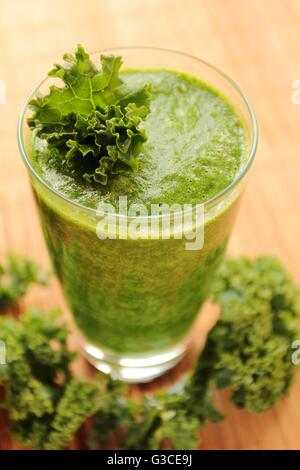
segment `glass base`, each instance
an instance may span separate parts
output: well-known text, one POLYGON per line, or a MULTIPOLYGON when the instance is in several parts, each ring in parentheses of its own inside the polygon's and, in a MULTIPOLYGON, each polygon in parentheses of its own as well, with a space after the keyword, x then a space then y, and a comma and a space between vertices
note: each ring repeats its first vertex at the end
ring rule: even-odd
POLYGON ((81 336, 79 342, 84 357, 98 370, 109 375, 114 379, 129 383, 142 383, 149 382, 163 374, 174 367, 183 357, 187 348, 187 341, 182 342, 171 349, 165 351, 158 355, 154 355, 141 357, 129 356, 121 356, 97 347, 81 336))

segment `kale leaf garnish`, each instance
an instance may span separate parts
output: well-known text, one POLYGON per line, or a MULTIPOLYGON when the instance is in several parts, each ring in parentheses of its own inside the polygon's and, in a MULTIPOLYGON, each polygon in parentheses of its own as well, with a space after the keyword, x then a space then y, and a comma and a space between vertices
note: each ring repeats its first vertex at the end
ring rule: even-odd
POLYGON ((56 64, 48 75, 53 78, 63 81, 63 88, 52 84, 47 95, 39 94, 28 103, 34 114, 27 121, 30 128, 35 131, 35 135, 47 142, 51 158, 58 159, 75 175, 79 175, 89 182, 98 183, 105 186, 111 176, 129 170, 136 170, 138 166, 138 157, 141 147, 146 138, 146 133, 140 125, 149 113, 149 106, 151 93, 149 84, 133 90, 123 83, 119 73, 122 62, 121 56, 107 55, 100 55, 101 68, 97 68, 83 47, 79 45, 74 55, 64 54, 65 65, 56 64))

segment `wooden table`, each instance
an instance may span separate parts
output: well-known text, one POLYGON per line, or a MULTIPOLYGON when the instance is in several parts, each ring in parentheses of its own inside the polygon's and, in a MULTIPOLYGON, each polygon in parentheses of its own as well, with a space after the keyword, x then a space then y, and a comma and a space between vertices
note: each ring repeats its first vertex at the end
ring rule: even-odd
MULTIPOLYGON (((148 0, 26 0, 0 0, 0 79, 5 81, 7 89, 6 104, 0 106, 0 144, 1 154, 0 177, 0 257, 8 250, 32 256, 46 267, 49 263, 37 216, 25 171, 17 150, 16 125, 19 111, 26 95, 54 62, 59 60, 64 52, 73 50, 77 42, 82 42, 88 50, 117 46, 150 45, 173 48, 191 53, 215 64, 234 78, 246 92, 256 111, 260 129, 260 142, 256 161, 230 245, 231 255, 269 253, 279 256, 300 284, 299 212, 300 208, 300 106, 292 103, 292 82, 300 77, 300 43, 299 38, 300 0, 148 0)), ((273 410, 257 417, 236 409, 228 403, 224 394, 217 395, 217 401, 228 418, 223 424, 208 425, 203 433, 203 449, 300 449, 300 408, 298 402, 300 391, 299 374, 291 394, 273 410)), ((34 288, 26 298, 24 304, 46 307, 65 304, 56 281, 51 284, 51 291, 34 288)), ((0 448, 10 448, 16 445, 6 436, 4 422, 0 427, 0 448)), ((203 309, 207 316, 209 306, 203 309)))

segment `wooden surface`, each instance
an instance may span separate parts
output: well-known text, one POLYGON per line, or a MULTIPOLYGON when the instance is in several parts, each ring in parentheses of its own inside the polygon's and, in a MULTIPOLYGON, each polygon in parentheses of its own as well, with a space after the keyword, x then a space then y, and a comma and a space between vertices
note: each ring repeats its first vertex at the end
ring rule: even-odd
MULTIPOLYGON (((260 130, 260 144, 244 200, 230 244, 231 255, 269 253, 280 257, 300 285, 300 246, 299 242, 300 224, 300 107, 291 102, 292 81, 300 78, 300 0, 124 0, 17 0, 0 0, 0 79, 7 83, 7 100, 5 105, 0 105, 0 257, 8 250, 33 256, 46 267, 49 263, 25 171, 18 152, 16 138, 16 124, 20 108, 26 95, 54 62, 59 60, 65 51, 72 51, 77 42, 82 42, 88 50, 117 46, 152 45, 173 48, 199 56, 216 65, 234 78, 246 92, 256 111, 260 130)), ((229 405, 224 394, 217 396, 217 401, 228 418, 223 424, 207 426, 203 433, 203 449, 300 449, 300 379, 299 374, 292 393, 273 410, 257 418, 238 410, 229 405)), ((57 282, 53 282, 50 292, 34 288, 24 301, 24 305, 64 305, 57 282)), ((0 448, 9 448, 15 445, 6 437, 3 421, 0 426, 0 448)))

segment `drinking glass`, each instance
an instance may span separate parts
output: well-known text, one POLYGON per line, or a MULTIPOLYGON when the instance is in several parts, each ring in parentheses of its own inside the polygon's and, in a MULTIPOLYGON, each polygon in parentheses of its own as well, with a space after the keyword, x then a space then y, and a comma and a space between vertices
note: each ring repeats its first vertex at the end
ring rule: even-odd
MULTIPOLYGON (((122 48, 101 52, 117 54, 123 57, 124 69, 160 68, 173 69, 195 76, 218 90, 232 103, 244 124, 249 139, 249 150, 242 168, 232 183, 221 192, 205 202, 191 208, 191 233, 200 232, 204 235, 202 249, 186 249, 187 239, 178 237, 183 225, 174 213, 170 225, 162 230, 165 214, 142 216, 129 216, 123 213, 110 214, 114 223, 119 227, 114 238, 108 236, 109 228, 99 225, 99 212, 70 199, 43 180, 35 167, 32 157, 32 135, 25 121, 30 113, 28 102, 37 92, 46 93, 54 79, 46 78, 35 89, 27 99, 21 112, 18 128, 18 139, 20 151, 28 171, 38 208, 43 231, 53 265, 78 328, 79 343, 84 355, 96 368, 119 379, 129 382, 149 381, 174 366, 184 354, 188 346, 191 328, 202 304, 209 294, 212 281, 224 254, 233 225, 248 171, 254 158, 257 144, 257 127, 254 113, 247 99, 238 86, 222 72, 204 61, 186 54, 157 48, 122 48), (143 234, 137 239, 130 235, 130 226, 140 222, 142 217, 144 222, 160 228, 143 234)), ((90 56, 98 63, 100 51, 90 56)))

